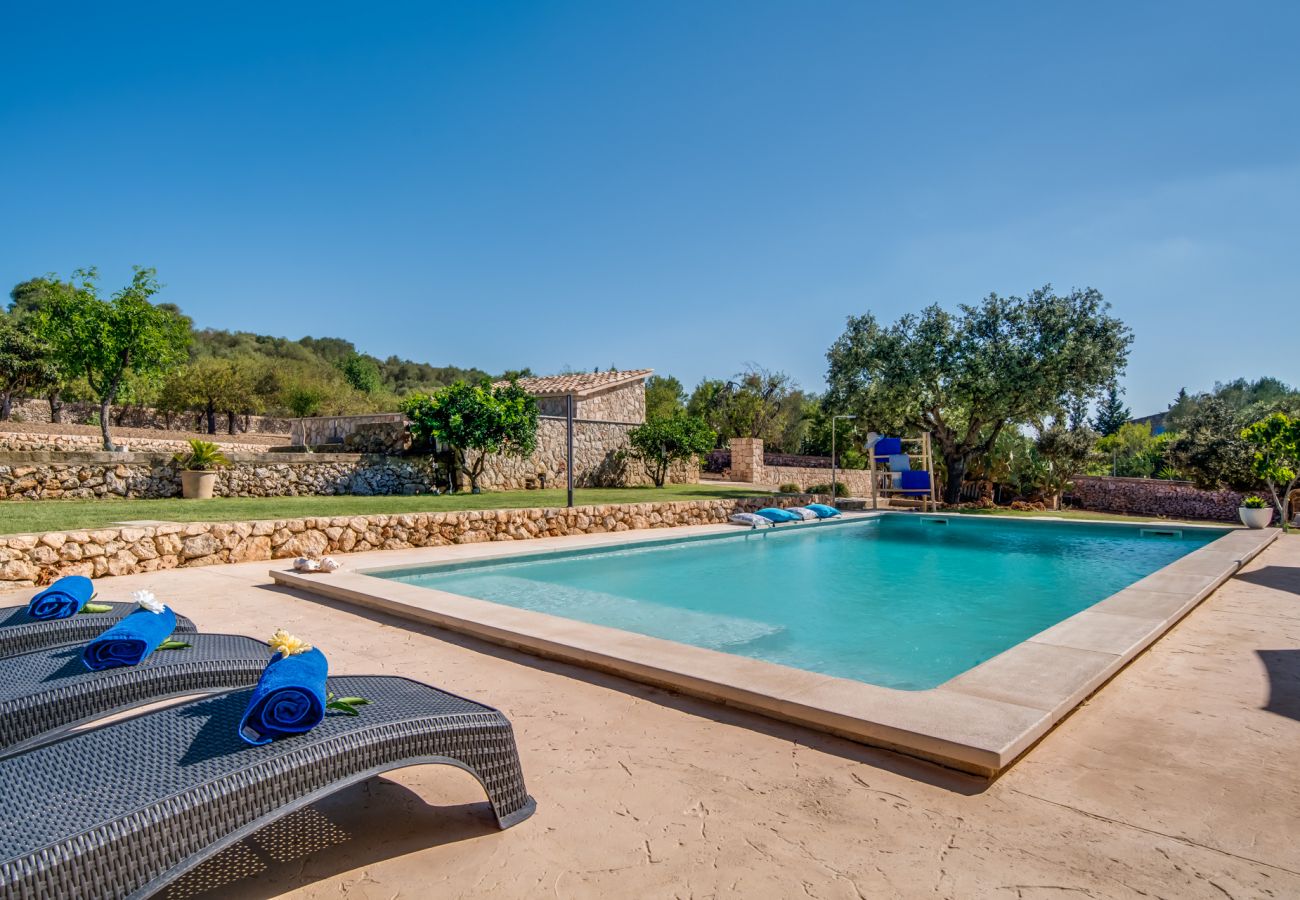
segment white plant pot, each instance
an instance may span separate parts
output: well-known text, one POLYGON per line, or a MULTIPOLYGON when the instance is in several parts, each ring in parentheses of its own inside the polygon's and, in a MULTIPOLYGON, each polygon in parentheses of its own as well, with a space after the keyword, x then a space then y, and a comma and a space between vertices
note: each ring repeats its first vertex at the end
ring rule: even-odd
POLYGON ((1253 529, 1261 529, 1266 527, 1270 524, 1274 512, 1271 507, 1255 508, 1239 507, 1239 516, 1243 524, 1253 529))
POLYGON ((213 497, 215 484, 218 472, 212 471, 196 471, 182 470, 180 474, 182 486, 182 495, 184 499, 209 499, 213 497))

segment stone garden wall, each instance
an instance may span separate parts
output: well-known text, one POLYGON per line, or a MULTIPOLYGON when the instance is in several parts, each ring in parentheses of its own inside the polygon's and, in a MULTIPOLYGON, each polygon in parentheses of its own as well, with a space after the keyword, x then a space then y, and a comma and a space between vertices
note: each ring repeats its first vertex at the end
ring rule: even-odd
POLYGON ((45 584, 65 574, 80 574, 95 578, 176 568, 381 549, 399 549, 494 541, 511 541, 573 534, 619 532, 634 529, 725 523, 731 514, 771 505, 787 506, 816 501, 811 495, 779 498, 724 499, 575 507, 307 518, 252 522, 173 524, 74 531, 0 537, 0 590, 45 584))
MULTIPOLYGON (((206 431, 206 420, 200 413, 168 414, 149 407, 115 407, 109 424, 125 427, 139 427, 181 431, 206 431)), ((289 434, 291 419, 251 415, 237 417, 237 426, 240 431, 262 434, 289 434)), ((45 399, 29 398, 15 401, 13 405, 13 416, 17 421, 29 423, 51 423, 51 412, 49 404, 45 399)), ((100 410, 98 403, 80 402, 64 402, 62 410, 62 423, 67 424, 97 424, 100 410)), ((225 431, 226 417, 222 414, 218 419, 219 430, 225 431)))
POLYGON ((1238 509, 1245 494, 1232 490, 1203 490, 1188 482, 1148 479, 1092 476, 1077 476, 1069 493, 1078 505, 1087 510, 1178 518, 1199 518, 1223 521, 1238 521, 1238 509))
MULTIPOLYGON (((219 472, 214 492, 217 496, 263 497, 348 494, 374 495, 429 493, 436 483, 432 465, 427 458, 365 456, 358 454, 227 454, 233 464, 219 472)), ((180 480, 169 456, 139 453, 110 453, 98 452, 64 453, 34 452, 30 453, 0 453, 0 501, 67 499, 125 498, 155 499, 180 496, 180 480)))
MULTIPOLYGON (((730 466, 731 478, 736 481, 773 486, 792 483, 804 490, 815 484, 828 484, 831 478, 829 463, 824 467, 820 465, 814 466, 769 465, 763 447, 763 440, 754 438, 735 438, 730 441, 730 466)), ((845 485, 852 497, 871 496, 871 476, 869 470, 836 469, 835 478, 845 485)))
MULTIPOLYGON (((0 431, 0 453, 6 451, 29 452, 51 451, 72 452, 94 452, 102 449, 102 438, 97 435, 65 434, 46 434, 35 432, 0 431)), ((114 443, 134 452, 171 454, 189 448, 188 438, 167 438, 161 431, 158 438, 149 438, 114 436, 114 443)), ((218 443, 224 452, 264 453, 268 448, 267 444, 246 444, 227 439, 228 435, 220 434, 204 438, 218 443)))
MULTIPOLYGON (((628 446, 628 434, 636 425, 619 422, 574 420, 574 479, 576 487, 629 486, 645 485, 652 483, 639 461, 627 459, 624 452, 628 446)), ((566 422, 563 418, 543 417, 539 420, 537 450, 527 458, 497 456, 490 458, 480 481, 481 488, 496 490, 516 490, 528 487, 530 480, 540 486, 543 479, 546 487, 563 488, 566 482, 566 422)), ((673 466, 668 475, 668 483, 696 483, 699 479, 699 467, 693 463, 673 466)))

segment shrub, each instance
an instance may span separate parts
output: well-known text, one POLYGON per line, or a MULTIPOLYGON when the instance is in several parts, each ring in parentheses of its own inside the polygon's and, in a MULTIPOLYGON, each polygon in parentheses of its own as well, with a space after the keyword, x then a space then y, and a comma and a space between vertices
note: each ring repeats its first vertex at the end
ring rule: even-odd
POLYGON ((1254 509, 1261 509, 1266 508, 1270 505, 1265 499, 1258 496, 1252 495, 1244 498, 1241 505, 1245 508, 1254 509))
MULTIPOLYGON (((829 483, 814 484, 808 488, 808 493, 819 494, 828 494, 832 491, 829 483)), ((842 482, 836 480, 834 496, 839 497, 849 497, 849 492, 846 485, 842 482)))
POLYGON ((207 471, 216 469, 229 464, 228 459, 217 444, 192 438, 189 442, 190 449, 186 452, 179 452, 173 458, 173 463, 187 471, 207 471))
POLYGON ((675 462, 690 460, 709 451, 716 441, 716 435, 703 418, 678 411, 669 415, 652 417, 629 433, 630 455, 641 461, 647 474, 656 486, 663 487, 670 466, 675 462))
POLYGON ((779 486, 779 492, 784 493, 800 493, 801 491, 799 485, 792 483, 784 483, 779 486))
POLYGON ((439 441, 451 447, 456 468, 468 477, 473 491, 478 493, 479 481, 489 456, 496 454, 526 457, 536 448, 538 420, 538 401, 513 382, 497 388, 485 380, 475 386, 457 382, 430 395, 412 394, 403 399, 400 409, 407 416, 414 447, 432 449, 439 441))

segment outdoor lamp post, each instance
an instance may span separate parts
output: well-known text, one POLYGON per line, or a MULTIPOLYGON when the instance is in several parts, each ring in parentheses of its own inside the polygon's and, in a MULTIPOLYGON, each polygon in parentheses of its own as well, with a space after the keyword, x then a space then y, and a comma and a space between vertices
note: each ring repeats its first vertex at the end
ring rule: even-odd
POLYGON ((836 449, 836 423, 838 419, 854 420, 856 415, 836 415, 832 417, 832 476, 830 485, 831 503, 833 506, 837 506, 836 477, 837 468, 836 449))

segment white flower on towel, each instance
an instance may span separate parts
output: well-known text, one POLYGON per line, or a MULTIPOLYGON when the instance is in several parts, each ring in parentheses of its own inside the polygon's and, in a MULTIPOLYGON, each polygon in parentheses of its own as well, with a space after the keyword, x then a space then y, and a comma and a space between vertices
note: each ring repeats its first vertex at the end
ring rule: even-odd
POLYGON ((161 601, 157 600, 153 592, 146 590, 138 590, 131 593, 130 597, 139 607, 153 613, 158 614, 162 613, 166 608, 165 604, 161 601))
POLYGON ((295 560, 293 565, 295 570, 306 572, 316 571, 320 569, 320 562, 316 560, 304 557, 300 557, 295 560))
POLYGON ((328 573, 333 572, 342 567, 341 563, 332 557, 326 556, 319 561, 319 567, 321 571, 328 573))

